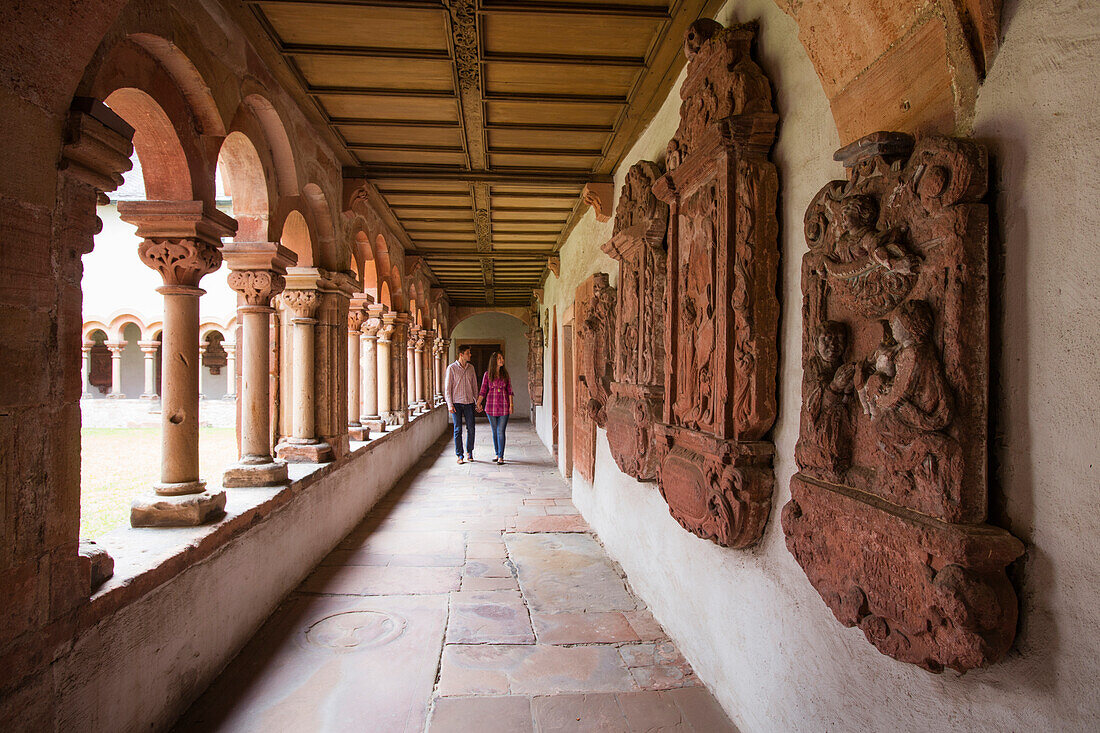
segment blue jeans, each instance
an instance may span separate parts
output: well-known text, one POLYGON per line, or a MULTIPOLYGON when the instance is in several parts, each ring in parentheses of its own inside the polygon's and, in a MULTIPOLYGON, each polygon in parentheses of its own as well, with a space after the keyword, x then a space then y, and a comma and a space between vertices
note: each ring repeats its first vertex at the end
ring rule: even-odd
POLYGON ((510 415, 496 416, 489 415, 488 418, 492 431, 495 452, 497 456, 502 458, 504 454, 506 439, 506 428, 510 415))
POLYGON ((474 445, 475 433, 474 422, 475 416, 474 403, 454 403, 454 411, 451 415, 456 453, 459 459, 468 454, 472 455, 474 445), (466 449, 464 454, 462 448, 462 426, 464 420, 467 428, 466 449))

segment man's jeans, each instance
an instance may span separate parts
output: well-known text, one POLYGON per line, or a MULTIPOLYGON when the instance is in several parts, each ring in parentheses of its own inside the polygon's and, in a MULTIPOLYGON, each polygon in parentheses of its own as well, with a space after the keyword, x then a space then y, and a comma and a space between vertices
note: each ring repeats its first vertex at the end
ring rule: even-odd
POLYGON ((465 455, 472 455, 473 451, 475 435, 474 421, 475 415, 473 403, 454 403, 454 411, 451 415, 453 426, 455 448, 457 456, 461 459, 465 455), (462 426, 464 420, 467 426, 466 449, 464 454, 462 448, 462 426))
POLYGON ((506 434, 506 427, 509 419, 509 415, 497 416, 488 415, 488 419, 492 430, 495 454, 499 457, 503 457, 505 448, 506 434))

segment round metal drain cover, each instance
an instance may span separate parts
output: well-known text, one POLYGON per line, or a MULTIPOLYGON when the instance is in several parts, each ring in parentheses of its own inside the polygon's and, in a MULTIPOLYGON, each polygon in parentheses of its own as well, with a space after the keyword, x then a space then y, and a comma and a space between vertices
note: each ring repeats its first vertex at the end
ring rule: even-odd
POLYGON ((339 651, 348 651, 381 646, 392 642, 405 631, 406 620, 393 614, 375 611, 347 611, 322 618, 310 626, 305 633, 306 640, 313 645, 339 651))

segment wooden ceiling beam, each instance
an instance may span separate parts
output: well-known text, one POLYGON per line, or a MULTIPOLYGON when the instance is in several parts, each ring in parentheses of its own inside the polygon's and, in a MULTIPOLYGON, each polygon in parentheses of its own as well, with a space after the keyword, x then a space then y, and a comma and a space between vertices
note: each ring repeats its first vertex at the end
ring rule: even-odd
POLYGON ((450 53, 445 49, 426 49, 316 44, 282 43, 281 48, 284 53, 299 56, 335 56, 374 59, 435 60, 444 61, 450 61, 450 53))
POLYGON ((591 181, 602 183, 614 183, 614 177, 610 174, 595 175, 584 169, 540 168, 479 170, 462 170, 451 167, 429 166, 363 166, 349 166, 343 170, 344 177, 362 177, 370 179, 390 179, 460 181, 513 184, 555 184, 583 185, 591 181))
POLYGON ((597 15, 609 17, 649 18, 666 20, 670 17, 667 8, 659 5, 594 3, 580 4, 562 2, 523 0, 483 0, 481 14, 504 13, 514 14, 527 13, 551 13, 561 15, 597 15))
POLYGON ((260 5, 294 4, 301 5, 324 5, 333 6, 356 7, 400 8, 413 9, 442 9, 442 0, 243 0, 244 4, 253 6, 260 5))
MULTIPOLYGON (((455 95, 451 90, 421 90, 381 87, 329 86, 308 85, 306 91, 312 95, 343 96, 379 96, 403 98, 442 98, 453 99, 455 95)), ((396 119, 388 121, 391 124, 401 124, 405 120, 396 119)), ((447 120, 442 120, 437 123, 443 125, 449 124, 447 120)))

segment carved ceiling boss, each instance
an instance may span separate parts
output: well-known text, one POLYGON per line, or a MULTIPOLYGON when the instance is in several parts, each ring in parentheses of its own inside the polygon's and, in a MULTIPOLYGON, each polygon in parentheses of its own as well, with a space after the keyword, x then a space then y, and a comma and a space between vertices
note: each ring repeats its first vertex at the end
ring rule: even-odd
POLYGON ((1011 646, 1017 619, 1017 601, 1004 569, 1024 548, 1012 535, 987 524, 988 296, 988 212, 984 203, 988 163, 985 150, 974 142, 934 136, 917 141, 903 133, 871 133, 837 152, 849 180, 830 182, 813 198, 804 220, 809 252, 803 257, 803 401, 791 501, 783 510, 783 524, 788 547, 841 624, 859 627, 882 653, 938 672, 947 667, 963 671, 995 661, 1011 646))
POLYGON ((614 354, 614 378, 611 401, 607 409, 607 434, 610 450, 621 471, 640 480, 655 480, 657 468, 654 426, 661 418, 664 390, 664 333, 665 285, 667 276, 665 242, 670 207, 652 194, 652 185, 663 173, 656 163, 641 160, 629 169, 617 203, 613 237, 601 247, 609 256, 620 261, 614 354))
POLYGON ((654 195, 670 204, 665 342, 665 399, 662 421, 657 426, 658 484, 674 518, 689 531, 727 547, 748 547, 760 539, 771 508, 773 443, 764 440, 775 419, 778 305, 775 288, 778 261, 776 207, 778 185, 775 167, 767 159, 779 117, 773 112, 769 81, 750 55, 756 25, 723 26, 711 20, 699 20, 686 33, 687 76, 681 90, 681 121, 665 157, 669 172, 653 185, 654 195))

